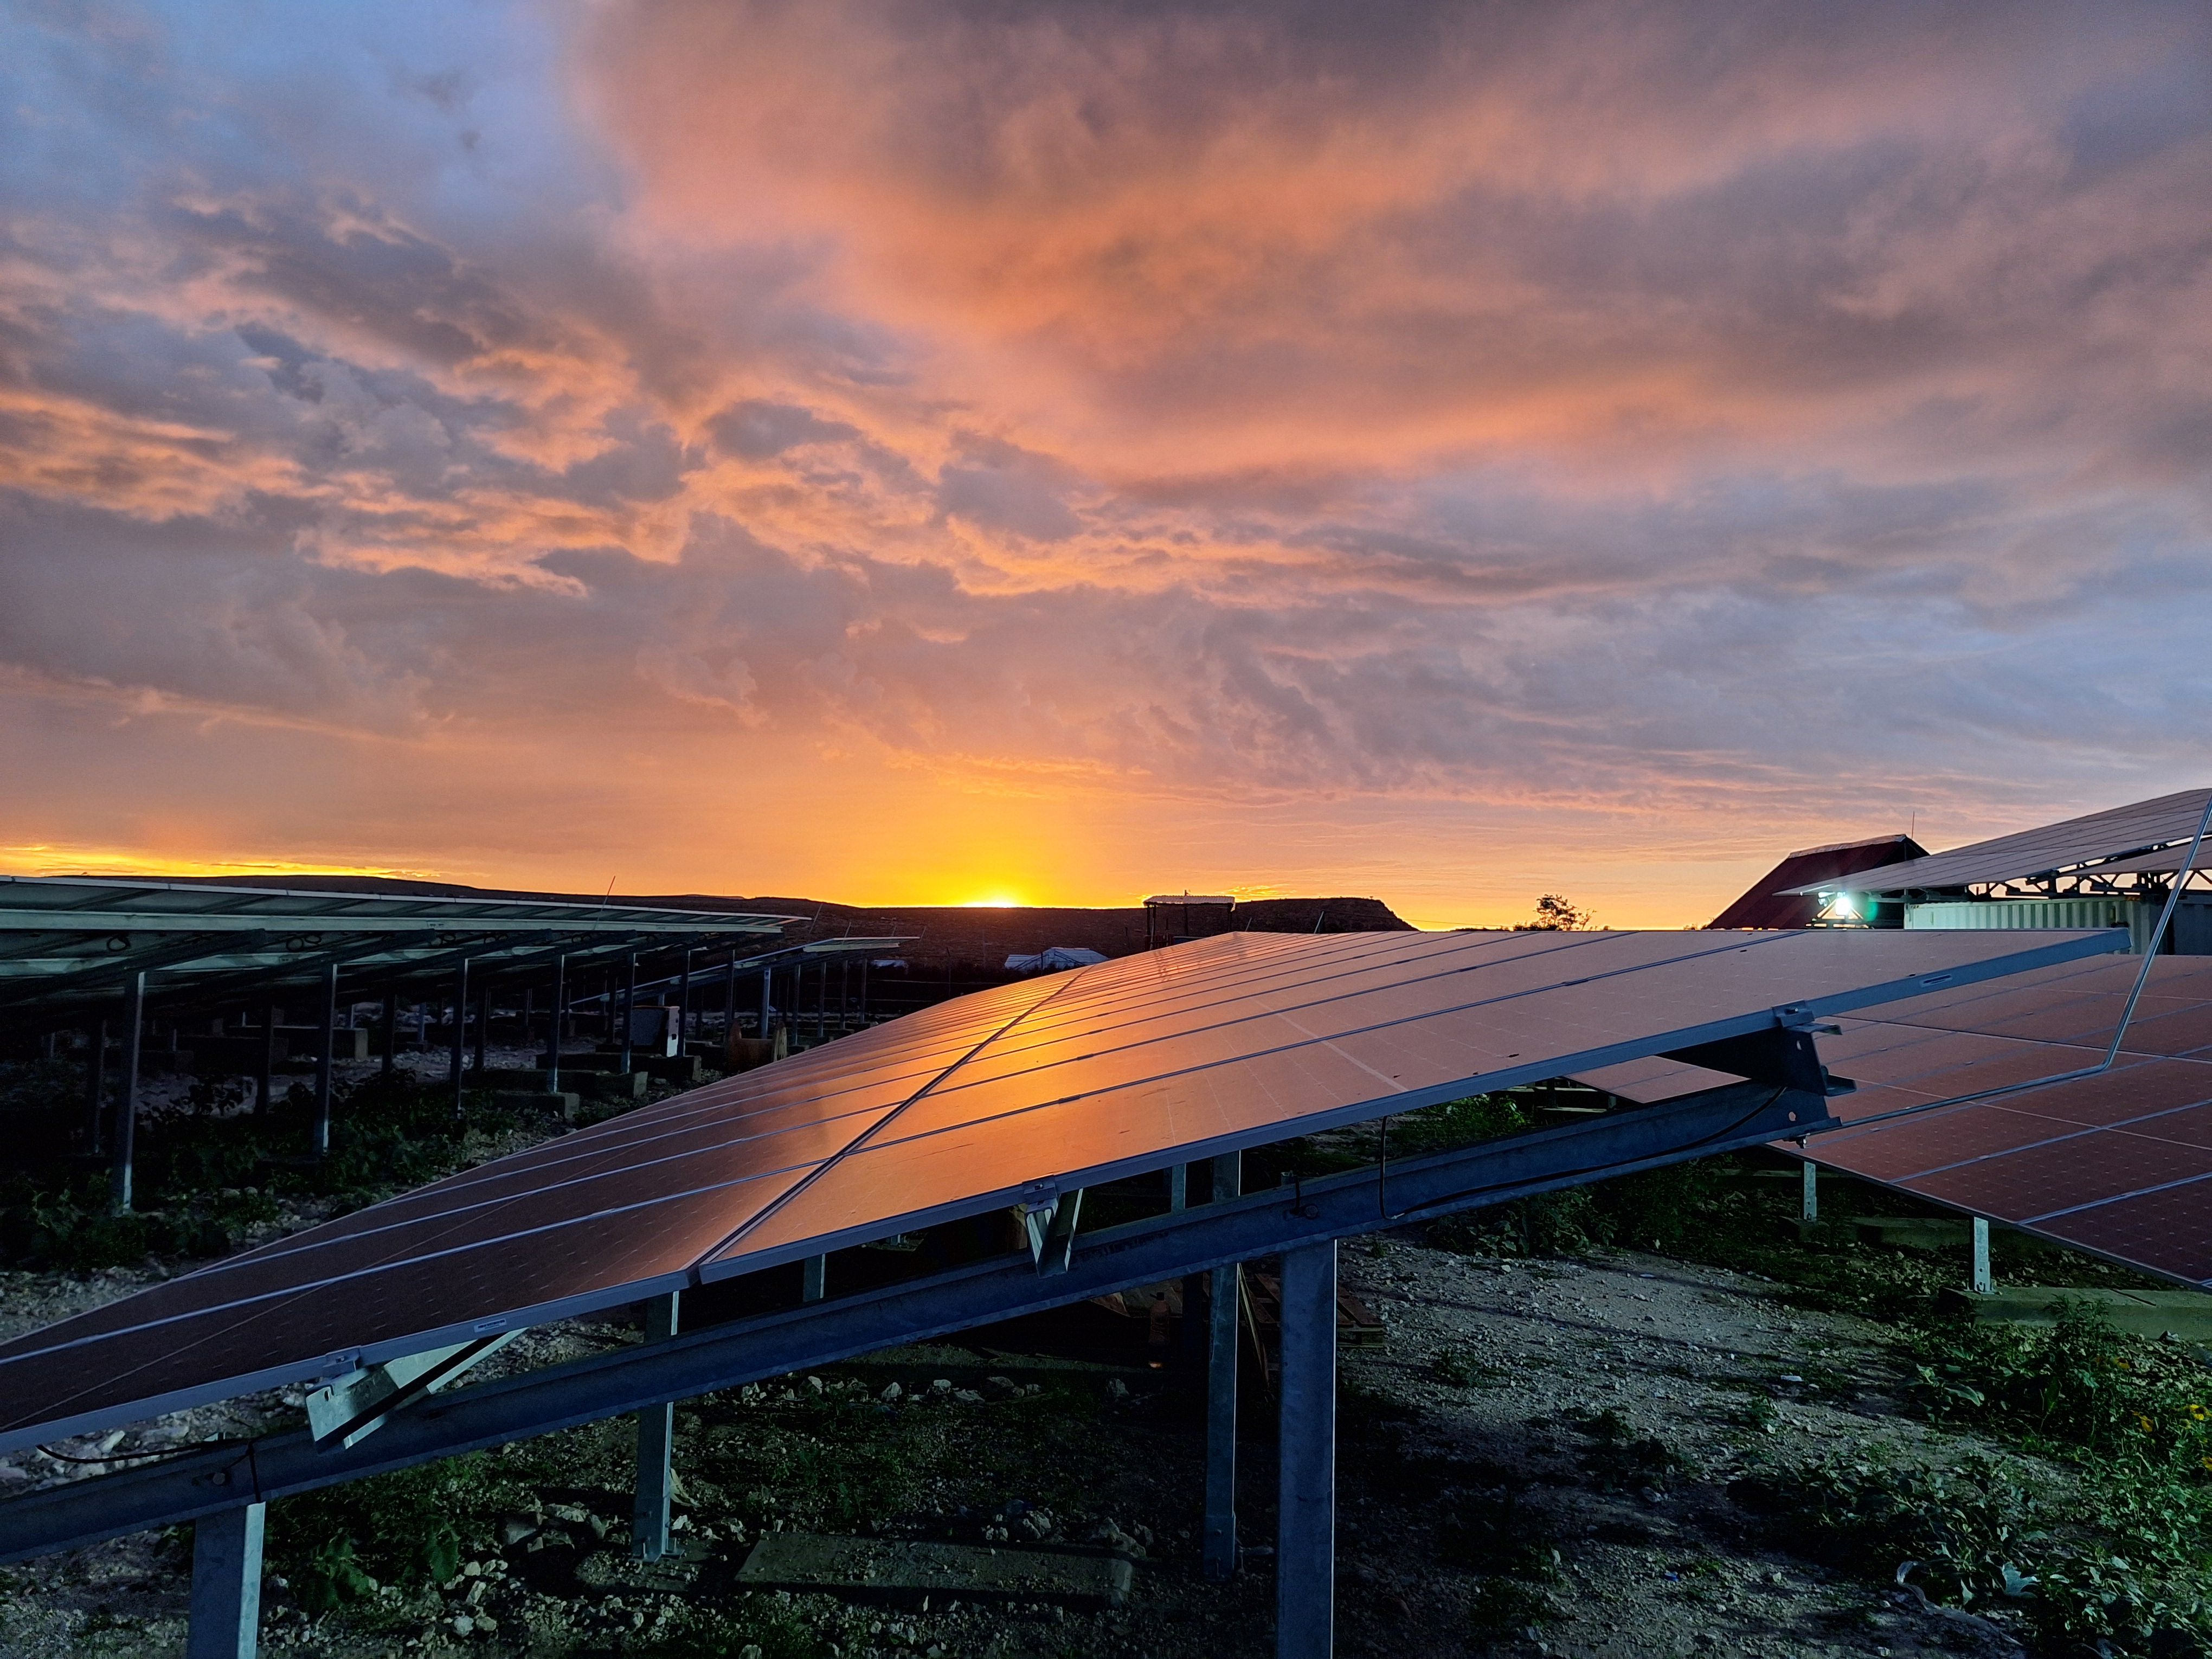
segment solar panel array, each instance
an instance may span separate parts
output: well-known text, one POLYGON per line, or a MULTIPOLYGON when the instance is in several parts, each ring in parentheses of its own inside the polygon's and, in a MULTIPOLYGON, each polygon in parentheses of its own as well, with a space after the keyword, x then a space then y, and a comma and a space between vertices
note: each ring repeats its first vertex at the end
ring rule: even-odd
MULTIPOLYGON (((2160 957, 2118 1061, 2106 1075, 1823 1136, 1812 1148, 1820 1162, 2191 1282, 2212 1282, 2212 958, 2160 957)), ((1823 1046, 1832 1064, 1862 1084, 1837 1114, 1847 1120, 2096 1064, 2108 1046, 2140 958, 2050 968, 2005 985, 1924 998, 1844 1023, 1844 1035, 1823 1046)))
POLYGON ((1795 933, 1232 934, 970 995, 504 1158, 0 1346, 0 1448, 648 1296, 1079 1185, 1561 1073, 1771 1027, 1778 1004, 1829 1012, 2112 947, 2109 933, 1795 933))
POLYGON ((1933 855, 1829 878, 1796 889, 1802 892, 1933 890, 2029 878, 2097 861, 2120 858, 2178 843, 2185 846, 2196 830, 2212 791, 2199 789, 2181 792, 1989 840, 1933 855))
MULTIPOLYGON (((2191 1283, 2212 1285, 2212 957, 2160 957, 2116 1066, 2105 1075, 1820 1134, 1806 1149, 1814 1162, 2191 1283)), ((2090 1066, 2103 1060, 2141 959, 2124 957, 2049 967, 1986 986, 1942 992, 1839 1020, 1844 1034, 1818 1040, 1824 1061, 1860 1085, 1831 1107, 1845 1123, 2090 1066)), ((1579 1081, 1649 1104, 1713 1086, 1716 1073, 1653 1060, 1577 1074, 1579 1081)))
POLYGON ((144 970, 156 995, 246 994, 285 980, 313 980, 336 962, 353 983, 390 984, 416 970, 441 971, 465 956, 478 972, 493 974, 564 951, 580 961, 629 947, 738 946, 743 940, 773 943, 796 918, 738 912, 684 910, 636 906, 270 889, 103 878, 0 878, 0 1014, 17 1023, 57 1022, 83 1014, 88 1000, 113 999, 125 977, 144 970))

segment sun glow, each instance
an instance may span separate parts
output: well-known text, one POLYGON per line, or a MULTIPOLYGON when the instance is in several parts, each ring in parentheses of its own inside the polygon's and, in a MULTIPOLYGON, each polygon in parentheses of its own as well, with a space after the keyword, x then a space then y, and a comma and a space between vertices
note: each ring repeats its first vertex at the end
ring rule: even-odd
POLYGON ((961 908, 1023 908, 1024 901, 1018 897, 1006 895, 999 895, 965 901, 961 908))

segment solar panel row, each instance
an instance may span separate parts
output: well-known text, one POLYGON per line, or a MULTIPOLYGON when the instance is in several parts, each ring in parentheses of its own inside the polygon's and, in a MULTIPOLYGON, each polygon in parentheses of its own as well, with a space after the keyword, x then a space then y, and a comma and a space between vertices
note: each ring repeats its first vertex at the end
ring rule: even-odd
POLYGON ((1230 934, 965 997, 469 1171, 0 1346, 0 1443, 292 1380, 761 1267, 1039 1194, 1452 1097, 1772 1026, 1778 1003, 1826 1012, 2113 946, 2111 935, 1796 932, 1765 933, 1230 934))
MULTIPOLYGON (((2201 789, 2181 792, 1975 843, 1941 854, 1824 879, 1794 890, 1802 892, 1933 890, 2027 878, 2099 860, 2113 860, 2178 843, 2185 848, 2197 827, 2212 792, 2201 789)), ((2114 869, 2172 869, 2172 862, 2113 866, 2114 869)))
MULTIPOLYGON (((1842 1036, 1820 1040, 1823 1060, 1860 1087, 1832 1105, 1846 1127, 1820 1135, 1807 1149, 1816 1163, 2090 1249, 2186 1282, 2212 1285, 2212 958, 2158 957, 2119 1060, 2106 1074, 1946 1108, 1942 1101, 2087 1067, 2103 1059, 2141 959, 2128 957, 2051 966, 1994 984, 1943 991, 1839 1020, 1842 1036), (1859 1121, 1910 1108, 1935 1108, 1890 1121, 1849 1127, 1859 1121)), ((1583 1073, 1579 1079, 1638 1101, 1655 1102, 1713 1085, 1714 1074, 1661 1060, 1583 1073)))
MULTIPOLYGON (((2195 1283, 2212 1280, 2212 959, 2159 958, 2118 1062, 2105 1075, 1825 1136, 1815 1149, 1820 1161, 2195 1283)), ((1844 1035, 1829 1045, 1834 1064, 1863 1084, 1838 1115, 1849 1121, 1908 1105, 2092 1065, 2103 1056, 2139 962, 2127 960, 2046 969, 2006 987, 1920 999, 1844 1024, 1844 1035)))

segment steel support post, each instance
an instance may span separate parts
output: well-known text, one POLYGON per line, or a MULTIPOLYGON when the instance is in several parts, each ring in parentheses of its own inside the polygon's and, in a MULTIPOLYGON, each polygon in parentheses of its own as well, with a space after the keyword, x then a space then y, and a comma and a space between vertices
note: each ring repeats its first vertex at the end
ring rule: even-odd
POLYGON ((488 975, 480 977, 477 991, 477 1010, 472 1057, 474 1069, 480 1073, 487 1069, 489 1037, 491 1012, 490 978, 488 975))
POLYGON ((1990 1262, 1990 1224, 1986 1218, 1977 1216, 1972 1218, 1972 1291, 1978 1294, 1991 1294, 1995 1288, 1990 1262))
POLYGON ((870 963, 865 957, 861 961, 858 996, 858 1022, 863 1029, 867 1025, 868 979, 870 963))
POLYGON ((106 1052, 107 1022, 104 1018, 89 1022, 86 1030, 88 1044, 87 1064, 86 1101, 88 1129, 88 1151, 95 1157, 104 1153, 106 1142, 106 1052))
POLYGON ((770 1022, 773 969, 764 967, 761 972, 760 992, 758 1014, 759 1036, 764 1039, 769 1036, 770 1022))
POLYGON ((186 1659, 253 1659, 257 1650, 266 1504, 252 1502, 204 1516, 193 1523, 194 1542, 186 1659))
POLYGON ((841 1036, 850 1030, 850 958, 841 957, 839 976, 839 1011, 838 1030, 841 1036))
POLYGON ((1819 1218, 1818 1198, 1818 1166, 1808 1158, 1802 1164, 1802 1188, 1801 1219, 1807 1224, 1816 1223, 1819 1218))
POLYGON ((676 1024, 678 1039, 678 1054, 686 1052, 685 1045, 690 1038, 690 1018, 691 974, 691 966, 694 951, 687 948, 684 952, 678 981, 676 1024))
POLYGON ((736 963, 737 953, 733 949, 724 975, 724 993, 722 1015, 722 1034, 725 1051, 736 1035, 736 963))
POLYGON ((808 1257, 803 1261, 802 1300, 805 1303, 821 1302, 826 1295, 826 1269, 827 1257, 825 1254, 808 1257))
POLYGON ((1276 1561, 1277 1659, 1328 1659, 1333 1651, 1336 1358, 1336 1244, 1334 1239, 1285 1251, 1281 1259, 1279 1497, 1276 1561))
MULTIPOLYGON (((673 1403, 647 1407, 637 1414, 637 1464, 633 1521, 633 1556, 645 1561, 658 1560, 669 1552, 672 1477, 673 1403)), ((646 1304, 646 1340, 664 1342, 678 1333, 680 1292, 672 1291, 649 1299, 646 1304)))
POLYGON ((566 953, 557 953, 553 960, 554 975, 549 1016, 549 1026, 544 1062, 548 1093, 558 1093, 560 1089, 559 1065, 563 1034, 563 1018, 567 1005, 566 988, 566 953))
POLYGON ((1175 1164, 1168 1170, 1170 1209, 1171 1212, 1180 1212, 1187 1206, 1188 1164, 1175 1164))
POLYGON ((325 967, 320 1001, 320 1044, 317 1066, 314 1109, 310 1138, 310 1156, 320 1159, 329 1150, 335 1061, 336 1007, 338 968, 335 961, 325 967))
POLYGON ((146 975, 143 972, 133 974, 126 982, 121 1039, 121 1061, 111 1163, 111 1206, 116 1212, 128 1212, 132 1206, 137 1097, 143 1022, 146 975))
MULTIPOLYGON (((624 976, 619 1039, 617 1070, 623 1074, 633 1071, 633 1033, 636 970, 636 951, 631 951, 624 953, 624 976)), ((611 1007, 613 1000, 611 993, 610 1002, 611 1007)))
POLYGON ((396 1064, 398 1000, 396 989, 387 988, 383 1001, 381 1015, 381 1075, 389 1079, 396 1074, 396 1064))
POLYGON ((825 959, 817 968, 816 1020, 815 1024, 815 1041, 818 1043, 824 1039, 826 1030, 826 1013, 828 973, 829 963, 825 959))
MULTIPOLYGON (((1203 1576, 1214 1582, 1224 1582, 1234 1575, 1238 1556, 1236 1514, 1237 1379, 1241 1267, 1235 1264, 1210 1269, 1206 1386, 1207 1400, 1205 1509, 1201 1544, 1203 1576)), ((1213 1199, 1218 1202, 1241 1195, 1241 1153, 1231 1153, 1212 1159, 1213 1199)))
POLYGON ((449 1084, 452 1090, 453 1115, 458 1120, 463 1114, 465 1026, 469 994, 469 961, 463 957, 457 969, 453 1002, 453 1021, 450 1034, 449 1057, 449 1084))

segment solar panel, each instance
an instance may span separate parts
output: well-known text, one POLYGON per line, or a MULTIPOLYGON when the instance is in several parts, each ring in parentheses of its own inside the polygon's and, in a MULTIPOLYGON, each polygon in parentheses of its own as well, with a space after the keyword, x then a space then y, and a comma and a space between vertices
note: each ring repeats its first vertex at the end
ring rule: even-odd
POLYGON ((1827 1013, 2113 948, 2111 933, 1790 933, 1231 934, 967 996, 468 1171, 0 1346, 0 1448, 607 1306, 1097 1182, 1451 1098, 1773 1027, 1778 1007, 1827 1013))
MULTIPOLYGON (((2182 792, 1991 839, 1927 857, 1831 878, 1793 890, 1799 892, 1932 890, 2027 878, 2098 861, 2123 859, 2177 843, 2185 848, 2201 820, 2210 792, 2202 789, 2182 792)), ((2153 864, 2113 865, 2113 869, 2171 869, 2180 855, 2177 851, 2164 867, 2153 864)))
MULTIPOLYGON (((2160 1275, 2212 1285, 2212 959, 2158 957, 2120 1059, 2108 1073, 1853 1128, 1855 1121, 2089 1066, 2104 1057, 2141 958, 2091 960, 2049 967, 1990 984, 1937 993, 1841 1019, 1842 1036, 1819 1039, 1824 1061, 1860 1085, 1832 1107, 1845 1126, 1811 1140, 1807 1152, 1818 1164, 2115 1257, 2160 1275)), ((1581 1073, 1577 1079, 1646 1103, 1711 1086, 1712 1075, 1662 1060, 1581 1073)))

